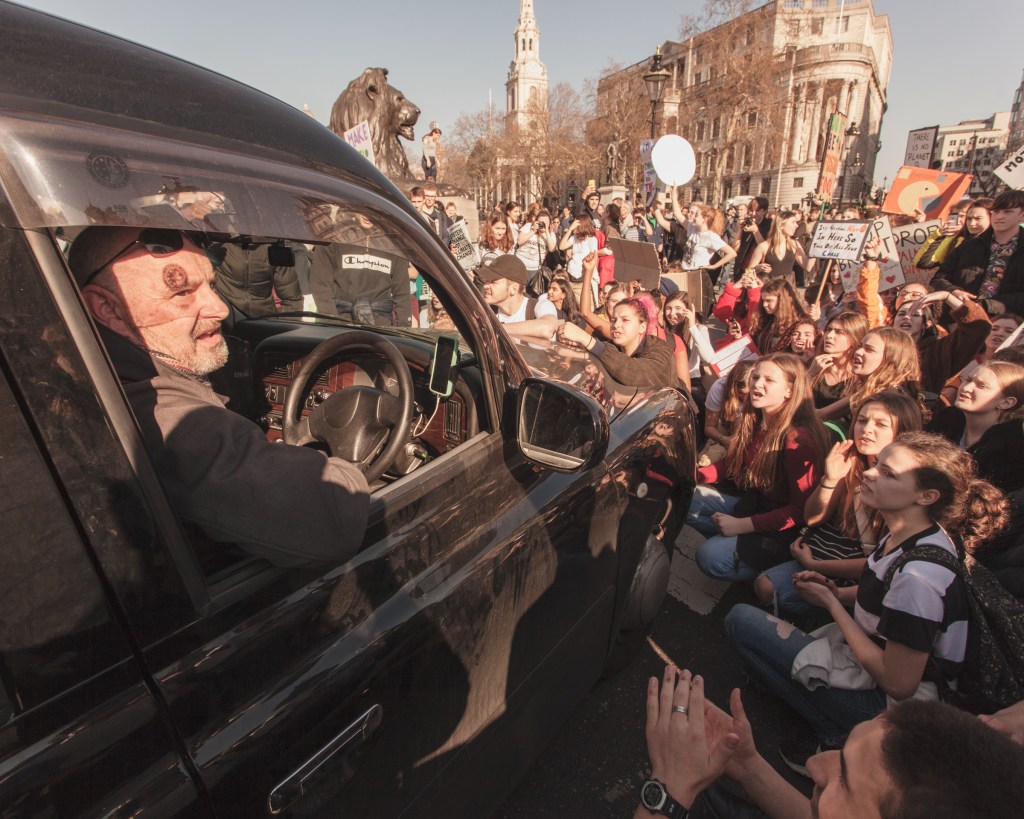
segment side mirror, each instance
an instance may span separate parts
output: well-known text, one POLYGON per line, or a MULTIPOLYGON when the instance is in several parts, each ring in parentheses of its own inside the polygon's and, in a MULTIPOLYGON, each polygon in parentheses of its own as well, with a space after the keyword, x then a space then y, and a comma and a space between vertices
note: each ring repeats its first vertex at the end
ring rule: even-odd
POLYGON ((601 407, 594 399, 567 385, 542 379, 528 378, 521 384, 518 405, 517 441, 524 456, 533 462, 560 472, 573 472, 588 468, 603 459, 608 444, 609 432, 607 416, 601 407))

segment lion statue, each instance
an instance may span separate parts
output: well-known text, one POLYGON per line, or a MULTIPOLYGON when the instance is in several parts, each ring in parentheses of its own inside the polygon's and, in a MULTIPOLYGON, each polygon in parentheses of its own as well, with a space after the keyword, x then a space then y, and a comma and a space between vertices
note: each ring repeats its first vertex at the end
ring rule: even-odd
POLYGON ((399 140, 400 136, 410 141, 414 140, 414 128, 421 110, 405 98, 403 94, 388 82, 388 70, 384 68, 366 68, 360 77, 352 81, 339 96, 333 106, 330 121, 330 130, 340 136, 364 120, 368 121, 377 168, 392 179, 412 177, 405 150, 399 140))

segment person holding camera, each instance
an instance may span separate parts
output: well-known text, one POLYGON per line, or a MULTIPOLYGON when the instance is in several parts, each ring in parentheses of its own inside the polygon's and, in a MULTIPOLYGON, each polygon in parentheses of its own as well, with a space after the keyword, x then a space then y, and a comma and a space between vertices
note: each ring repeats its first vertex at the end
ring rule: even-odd
POLYGON ((551 224, 552 220, 549 211, 534 203, 530 207, 518 234, 515 252, 527 269, 528 278, 535 295, 539 295, 546 290, 552 273, 548 272, 541 276, 547 254, 556 250, 555 234, 551 224))
POLYGON ((734 248, 737 252, 733 278, 734 282, 750 265, 750 261, 756 247, 767 239, 772 227, 773 221, 767 214, 769 203, 767 197, 760 195, 752 199, 748 207, 748 215, 743 221, 738 235, 735 241, 734 248))

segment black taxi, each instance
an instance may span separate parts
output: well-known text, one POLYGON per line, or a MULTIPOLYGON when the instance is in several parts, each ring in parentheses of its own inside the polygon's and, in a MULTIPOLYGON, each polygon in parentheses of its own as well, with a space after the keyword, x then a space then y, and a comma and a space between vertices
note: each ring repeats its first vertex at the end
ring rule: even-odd
POLYGON ((251 88, 152 50, 12 4, 0 3, 0 459, 0 814, 7 816, 481 816, 494 810, 593 681, 626 658, 657 612, 667 583, 667 550, 681 525, 694 483, 694 417, 687 397, 676 390, 621 386, 584 352, 510 338, 440 240, 394 186, 344 142, 304 114, 251 88), (365 467, 371 490, 368 524, 355 556, 320 569, 282 567, 229 543, 209 540, 175 509, 144 442, 139 423, 67 262, 67 251, 83 228, 127 226, 188 232, 222 253, 261 252, 290 277, 304 254, 357 241, 414 269, 451 322, 447 331, 362 323, 261 294, 233 306, 224 327, 231 351, 217 389, 276 446, 335 446, 365 467), (353 389, 377 407, 399 407, 382 422, 373 412, 352 415, 353 434, 313 442, 310 418, 353 389))

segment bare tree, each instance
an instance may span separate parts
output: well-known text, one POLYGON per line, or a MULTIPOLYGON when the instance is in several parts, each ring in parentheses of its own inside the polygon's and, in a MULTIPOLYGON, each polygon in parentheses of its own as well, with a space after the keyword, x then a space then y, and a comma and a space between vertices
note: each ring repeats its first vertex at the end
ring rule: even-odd
MULTIPOLYGON (((610 62, 603 71, 596 85, 596 117, 588 124, 587 139, 593 150, 603 157, 608 145, 615 144, 620 163, 621 182, 628 188, 638 189, 643 183, 643 164, 640 158, 640 142, 649 135, 650 105, 645 85, 640 72, 635 71, 623 73, 621 66, 610 62)), ((599 161, 591 175, 599 176, 603 164, 599 161)))

